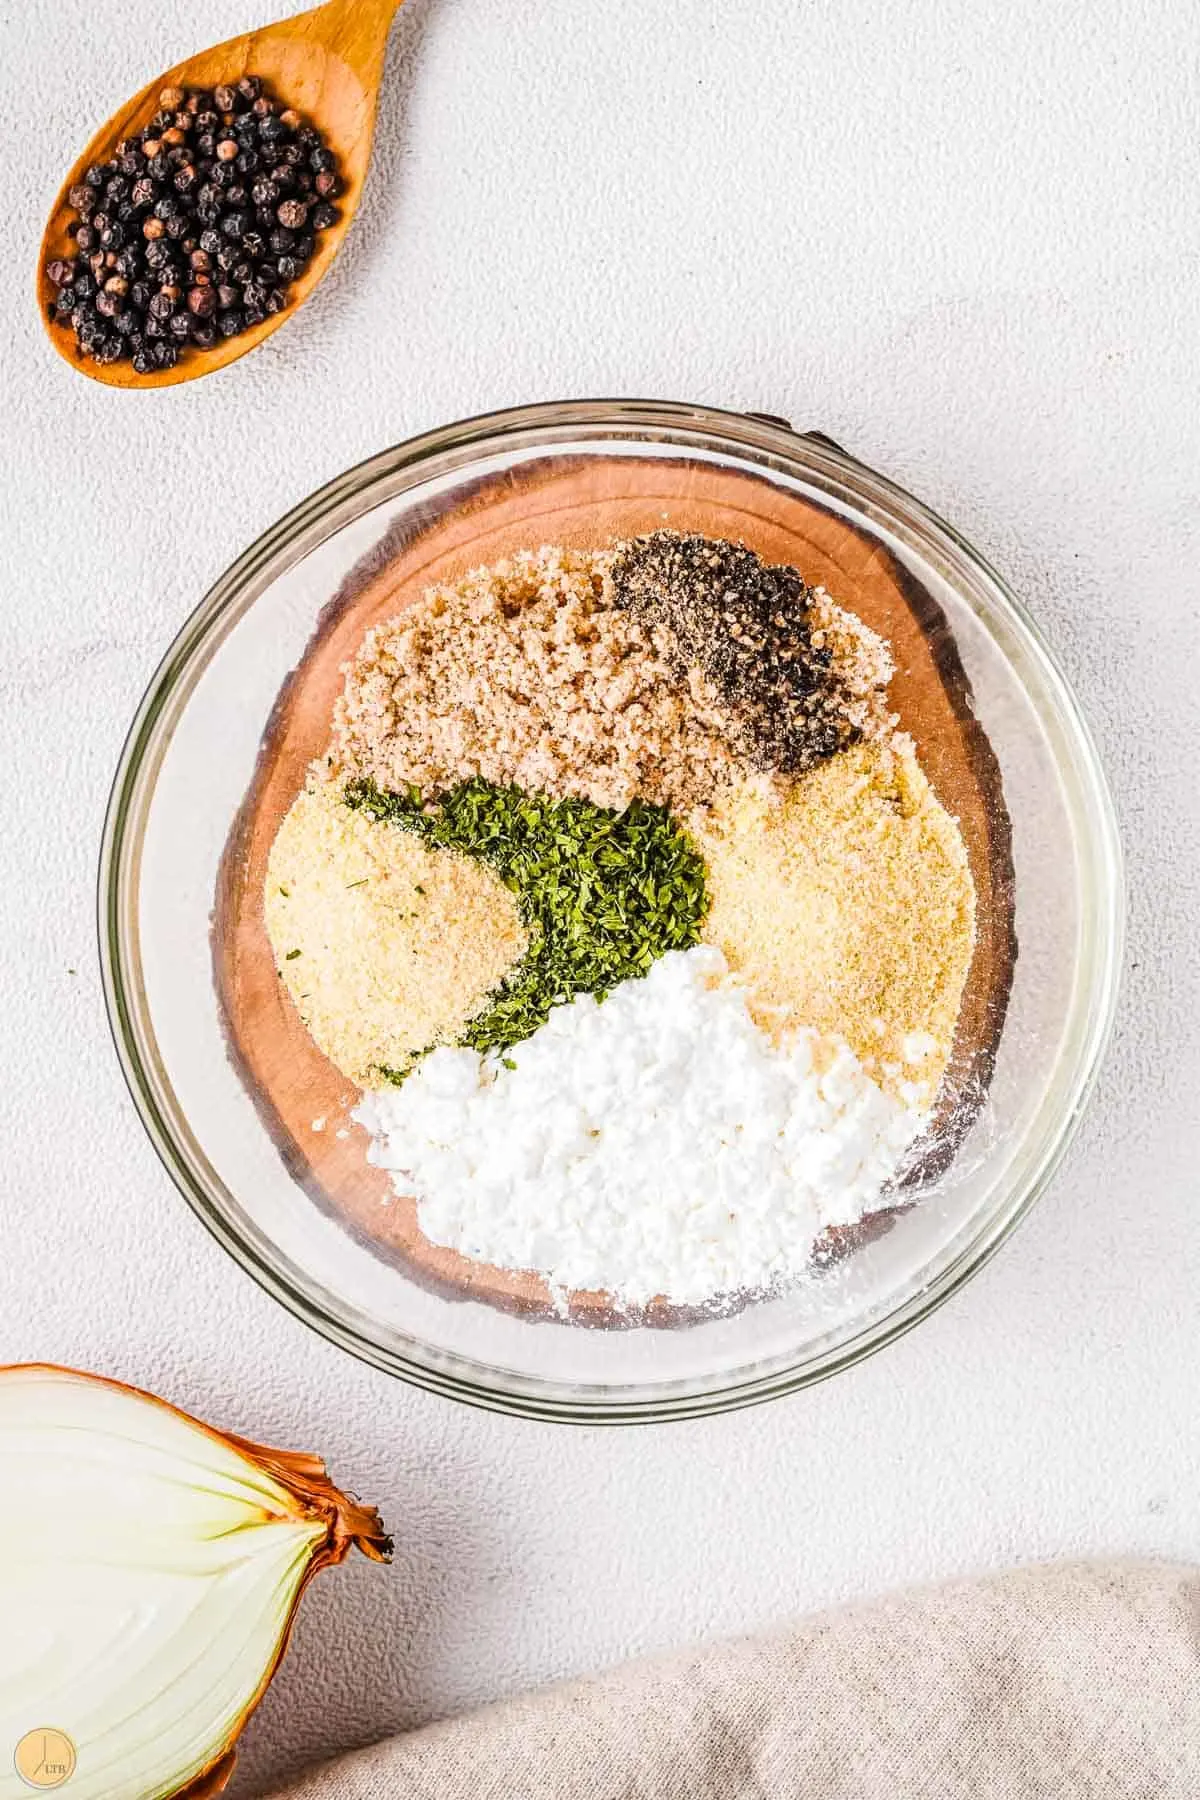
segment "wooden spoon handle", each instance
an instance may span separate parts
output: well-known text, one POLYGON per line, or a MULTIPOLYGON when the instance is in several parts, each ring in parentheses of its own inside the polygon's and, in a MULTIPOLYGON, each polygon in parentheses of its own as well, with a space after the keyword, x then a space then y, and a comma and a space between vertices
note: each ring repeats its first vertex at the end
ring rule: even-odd
POLYGON ((403 0, 328 0, 303 18, 310 27, 311 35, 347 64, 369 88, 377 84, 381 73, 390 25, 403 0))

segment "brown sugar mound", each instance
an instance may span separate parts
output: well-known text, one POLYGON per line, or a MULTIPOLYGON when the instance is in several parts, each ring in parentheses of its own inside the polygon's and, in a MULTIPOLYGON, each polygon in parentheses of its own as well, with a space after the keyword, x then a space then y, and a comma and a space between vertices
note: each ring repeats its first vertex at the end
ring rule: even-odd
POLYGON ((889 745, 865 743, 846 749, 795 781, 781 796, 750 785, 719 801, 696 834, 707 861, 711 905, 703 936, 723 951, 732 969, 751 985, 756 1022, 776 1034, 798 1024, 843 1036, 875 1079, 907 1103, 929 1105, 948 1061, 975 940, 975 893, 964 844, 956 822, 939 803, 906 740, 889 745))
MULTIPOLYGON (((707 614, 681 639, 678 618, 619 595, 611 576, 643 539, 609 550, 577 552, 545 547, 472 572, 456 585, 432 588, 398 617, 370 631, 351 665, 335 713, 329 770, 337 776, 369 778, 386 791, 412 785, 433 794, 474 776, 622 810, 636 797, 668 806, 685 818, 754 769, 764 773, 809 763, 863 734, 890 730, 884 692, 893 668, 884 642, 790 571, 772 570, 741 546, 715 544, 719 572, 733 563, 748 582, 755 570, 774 596, 781 625, 765 620, 767 634, 802 633, 805 650, 803 706, 788 720, 791 764, 766 754, 754 727, 780 710, 762 692, 756 709, 747 710, 738 673, 750 652, 748 644, 730 660, 712 653, 713 636, 729 622, 707 614), (785 575, 804 596, 793 617, 783 615, 785 575)), ((656 533, 654 543, 694 541, 656 533)))
POLYGON ((339 774, 371 777, 384 790, 412 785, 435 793, 473 776, 622 810, 637 796, 686 811, 741 773, 702 685, 681 683, 656 650, 649 630, 604 602, 605 554, 542 548, 469 573, 456 587, 433 587, 401 615, 370 632, 346 674, 345 689, 335 709, 331 767, 339 774))

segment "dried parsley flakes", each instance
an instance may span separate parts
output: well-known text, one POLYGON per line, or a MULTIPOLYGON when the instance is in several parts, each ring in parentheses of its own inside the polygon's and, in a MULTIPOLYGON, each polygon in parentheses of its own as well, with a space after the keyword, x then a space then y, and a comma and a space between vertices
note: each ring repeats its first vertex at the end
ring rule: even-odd
MULTIPOLYGON (((383 792, 368 780, 352 782, 344 792, 347 805, 420 835, 428 844, 476 857, 490 866, 515 896, 530 941, 527 951, 459 1040, 477 1051, 505 1050, 536 1032, 554 1007, 585 991, 601 998, 622 981, 644 975, 660 955, 696 944, 709 903, 704 859, 665 808, 638 800, 619 813, 577 798, 559 799, 474 778, 430 800, 413 787, 401 793, 383 792)), ((401 1081, 408 1070, 383 1072, 401 1081)))

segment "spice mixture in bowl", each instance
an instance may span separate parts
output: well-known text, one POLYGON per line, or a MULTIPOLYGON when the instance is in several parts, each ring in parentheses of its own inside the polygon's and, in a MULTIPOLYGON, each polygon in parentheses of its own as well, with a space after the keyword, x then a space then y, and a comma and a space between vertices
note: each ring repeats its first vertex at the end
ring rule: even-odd
POLYGON ((182 635, 134 730, 110 814, 104 894, 108 981, 123 1055, 146 1120, 184 1192, 258 1278, 338 1341, 420 1382, 487 1404, 554 1417, 641 1418, 745 1403, 838 1368, 910 1324, 982 1261, 1043 1183, 1078 1113, 1108 1024, 1119 927, 1117 860, 1107 799, 1083 726, 1048 655, 997 579, 928 514, 832 447, 754 420, 661 405, 546 407, 466 424, 375 460, 302 507, 231 570, 182 635))

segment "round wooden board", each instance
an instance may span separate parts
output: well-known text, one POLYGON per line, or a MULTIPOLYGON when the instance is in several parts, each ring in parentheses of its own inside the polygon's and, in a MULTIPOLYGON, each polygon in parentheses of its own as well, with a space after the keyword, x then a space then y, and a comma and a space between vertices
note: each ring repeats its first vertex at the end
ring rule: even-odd
MULTIPOLYGON (((926 1180, 948 1162, 984 1095, 1003 1021, 1015 955, 1010 832, 998 765, 972 710, 970 691, 943 613, 879 543, 824 509, 757 477, 687 460, 549 458, 479 484, 448 513, 403 522, 358 566, 321 614, 303 659, 287 681, 266 728, 256 771, 222 858, 213 923, 214 971, 231 1057, 295 1180, 360 1239, 421 1283, 448 1297, 477 1299, 530 1316, 556 1316, 541 1278, 478 1264, 428 1242, 418 1228, 415 1202, 395 1198, 388 1176, 365 1163, 366 1134, 347 1117, 358 1094, 313 1045, 278 977, 261 912, 268 851, 312 761, 324 753, 343 669, 370 627, 393 616, 431 583, 456 580, 468 569, 544 543, 586 548, 662 527, 743 541, 769 561, 791 564, 890 641, 897 666, 890 698, 942 803, 960 821, 977 893, 978 937, 945 1088, 947 1116, 918 1175, 926 1180)), ((657 1304, 636 1317, 615 1312, 605 1294, 572 1295, 570 1317, 581 1325, 680 1324, 695 1316, 657 1304)), ((819 1263, 887 1227, 896 1207, 823 1244, 819 1263)))

